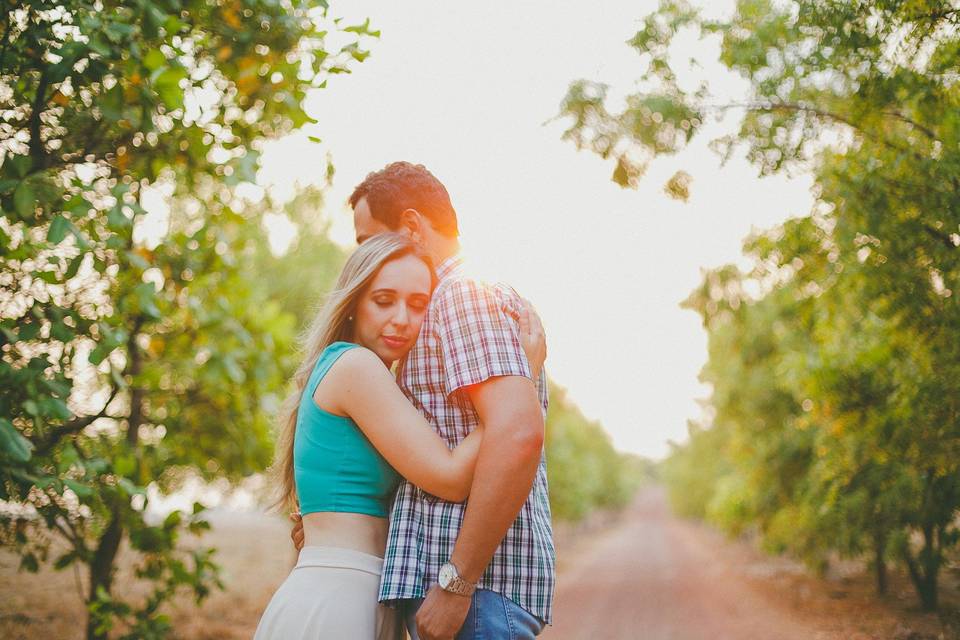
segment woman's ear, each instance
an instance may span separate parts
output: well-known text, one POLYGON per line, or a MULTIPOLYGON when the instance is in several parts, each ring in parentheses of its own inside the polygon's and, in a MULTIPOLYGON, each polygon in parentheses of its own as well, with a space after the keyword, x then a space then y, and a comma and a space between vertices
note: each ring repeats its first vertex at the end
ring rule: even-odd
POLYGON ((400 215, 398 231, 409 236, 414 242, 421 242, 423 239, 423 226, 425 223, 421 214, 415 209, 410 208, 403 211, 400 215))

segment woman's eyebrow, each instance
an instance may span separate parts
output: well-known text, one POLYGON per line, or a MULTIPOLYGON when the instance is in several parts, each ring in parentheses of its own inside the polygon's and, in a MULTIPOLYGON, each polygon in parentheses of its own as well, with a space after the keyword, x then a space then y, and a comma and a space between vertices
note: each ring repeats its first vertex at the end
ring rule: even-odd
POLYGON ((396 290, 391 288, 380 288, 375 290, 371 291, 371 295, 381 293, 396 293, 396 290))

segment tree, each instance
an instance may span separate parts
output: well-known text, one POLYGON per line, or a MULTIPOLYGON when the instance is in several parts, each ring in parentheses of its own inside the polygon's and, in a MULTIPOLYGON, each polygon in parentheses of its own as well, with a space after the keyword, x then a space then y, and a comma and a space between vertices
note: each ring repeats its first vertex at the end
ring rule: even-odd
MULTIPOLYGON (((789 170, 813 172, 818 202, 812 222, 775 229, 757 248, 758 269, 745 277, 764 292, 762 299, 742 299, 752 309, 770 308, 771 321, 802 301, 809 310, 795 321, 794 357, 782 350, 777 383, 808 408, 799 414, 813 436, 797 493, 786 496, 788 531, 813 533, 831 526, 871 532, 872 542, 847 534, 836 540, 810 538, 813 548, 873 549, 879 587, 885 585, 884 559, 890 550, 905 563, 924 608, 937 607, 937 579, 945 551, 956 543, 960 434, 960 346, 955 338, 960 327, 960 177, 960 94, 956 91, 960 54, 960 8, 955 1, 909 1, 739 0, 733 17, 709 21, 684 1, 665 0, 630 41, 646 63, 638 92, 627 97, 623 110, 609 106, 607 86, 584 80, 571 85, 562 110, 573 122, 565 137, 616 162, 614 179, 626 187, 638 180, 646 163, 658 156, 677 152, 699 134, 708 118, 733 111, 743 114, 737 132, 713 142, 725 158, 741 147, 763 175, 789 170), (720 61, 749 82, 749 96, 730 102, 715 93, 708 79, 695 80, 669 54, 677 33, 692 31, 705 38, 720 38, 720 61), (807 224, 809 233, 792 233, 807 224)), ((764 432, 779 452, 789 435, 773 411, 764 432)), ((714 394, 713 403, 733 409, 757 402, 744 396, 725 398, 714 394)), ((715 334, 745 329, 750 319, 741 312, 715 334)), ((735 433, 746 428, 745 417, 764 418, 762 407, 735 418, 735 433)), ((679 175, 671 189, 683 197, 691 180, 679 175)), ((766 467, 775 463, 759 455, 744 457, 766 467)), ((709 370, 723 360, 712 348, 709 370)), ((721 301, 709 294, 700 309, 721 301)), ((769 331, 749 340, 762 343, 769 331)))
POLYGON ((301 106, 305 93, 368 55, 360 44, 377 34, 366 24, 347 27, 327 17, 326 2, 146 0, 130 3, 41 1, 6 4, 0 29, 0 210, 0 499, 23 508, 3 511, 4 536, 22 552, 22 568, 36 570, 55 536, 67 551, 53 561, 58 569, 79 562, 89 568, 87 638, 105 638, 118 623, 128 638, 160 637, 170 626, 159 608, 179 587, 188 587, 199 601, 220 581, 209 548, 181 549, 177 544, 184 531, 199 533, 205 528, 200 504, 190 513, 173 512, 160 524, 145 518, 147 485, 170 491, 186 473, 235 479, 265 467, 271 450, 270 415, 289 372, 295 318, 272 300, 269 285, 253 268, 267 247, 260 211, 243 205, 234 187, 253 178, 262 141, 288 133, 311 121, 301 106), (124 538, 139 557, 136 575, 154 586, 145 602, 126 602, 114 591, 115 560, 124 538), (151 193, 170 192, 167 228, 151 232, 145 203, 151 193), (347 43, 338 49, 326 47, 329 31, 347 43))
POLYGON ((550 391, 550 404, 546 420, 546 455, 549 462, 548 469, 552 516, 569 521, 579 521, 596 508, 620 509, 626 505, 649 470, 643 460, 619 453, 614 449, 608 435, 599 423, 587 419, 567 397, 565 390, 551 382, 550 391))

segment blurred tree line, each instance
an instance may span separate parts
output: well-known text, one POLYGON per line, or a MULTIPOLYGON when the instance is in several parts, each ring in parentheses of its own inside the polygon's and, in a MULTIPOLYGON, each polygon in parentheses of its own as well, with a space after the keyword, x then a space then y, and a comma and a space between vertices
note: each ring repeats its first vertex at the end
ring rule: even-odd
POLYGON ((275 287, 302 292, 310 281, 302 276, 307 259, 320 289, 339 265, 339 253, 320 230, 301 224, 301 245, 281 262, 270 257, 262 216, 272 207, 242 199, 238 186, 253 183, 262 142, 292 132, 311 121, 301 106, 306 92, 367 57, 362 42, 376 35, 366 25, 348 26, 328 17, 325 2, 146 0, 127 2, 41 0, 3 5, 0 29, 0 352, 0 498, 9 506, 0 513, 3 541, 21 553, 22 569, 35 570, 47 560, 60 570, 79 562, 86 567, 87 637, 155 638, 171 626, 159 607, 177 590, 189 589, 200 602, 220 581, 210 548, 179 544, 184 532, 203 532, 202 504, 155 522, 146 517, 148 485, 169 493, 188 475, 235 480, 264 468, 271 458, 273 413, 290 371, 296 323, 275 287), (127 543, 137 557, 135 575, 151 587, 145 600, 128 601, 114 583, 117 553, 127 543), (151 195, 161 194, 169 211, 164 222, 144 208, 151 195), (302 285, 289 274, 299 268, 302 285), (332 33, 342 45, 328 46, 332 33))
MULTIPOLYGON (((264 469, 272 458, 273 416, 295 363, 294 338, 341 267, 345 253, 329 241, 322 217, 323 187, 303 189, 291 202, 279 206, 265 193, 250 195, 264 142, 296 131, 312 121, 302 109, 303 96, 366 58, 365 42, 379 35, 368 24, 346 25, 328 15, 326 2, 234 0, 212 3, 190 0, 68 1, 7 3, 0 11, 0 490, 0 541, 20 554, 22 570, 84 566, 88 638, 159 638, 171 629, 162 605, 178 591, 189 590, 198 602, 222 583, 212 549, 182 538, 207 529, 202 504, 157 521, 148 516, 148 488, 173 493, 189 477, 235 481, 264 469), (120 547, 127 545, 135 558, 134 576, 149 586, 147 597, 138 600, 114 583, 120 547), (292 246, 279 257, 271 251, 266 225, 280 212, 298 231, 292 246)), ((622 505, 629 489, 614 472, 628 467, 596 424, 588 422, 557 392, 549 446, 558 461, 550 468, 558 516, 579 518, 594 505, 622 505)), ((333 167, 321 163, 316 175, 330 179, 333 167)))
MULTIPOLYGON (((628 96, 622 109, 608 104, 607 87, 582 80, 571 86, 563 110, 574 121, 566 136, 580 146, 616 160, 614 180, 629 187, 652 157, 678 152, 701 131, 706 120, 735 110, 743 114, 738 131, 713 143, 726 158, 741 148, 764 175, 785 171, 811 171, 815 179, 815 211, 746 240, 750 269, 726 266, 710 271, 685 304, 700 314, 709 337, 709 359, 701 377, 712 385, 709 423, 689 425, 689 442, 675 447, 663 470, 678 512, 707 519, 732 532, 758 531, 770 550, 791 552, 823 569, 832 554, 870 559, 879 592, 887 590, 889 564, 904 566, 924 609, 937 608, 939 576, 960 538, 960 122, 960 3, 933 0, 829 1, 738 0, 733 17, 710 21, 685 2, 666 0, 629 42, 642 54, 645 66, 638 93, 628 96), (708 81, 693 82, 668 51, 677 37, 692 34, 719 42, 721 63, 748 81, 750 96, 731 103, 714 94, 708 81)), ((667 185, 668 194, 688 197, 691 176, 667 185)))
POLYGON ((588 420, 568 398, 564 389, 550 382, 550 400, 546 423, 546 451, 549 493, 553 518, 577 522, 596 509, 620 509, 627 505, 639 486, 654 479, 656 472, 653 462, 634 455, 621 453, 615 450, 609 436, 599 422, 588 420))

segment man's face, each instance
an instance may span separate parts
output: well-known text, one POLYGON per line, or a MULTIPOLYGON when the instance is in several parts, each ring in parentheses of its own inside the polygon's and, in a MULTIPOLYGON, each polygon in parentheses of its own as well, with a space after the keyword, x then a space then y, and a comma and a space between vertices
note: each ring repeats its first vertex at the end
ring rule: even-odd
POLYGON ((381 233, 393 231, 387 225, 373 217, 365 197, 358 200, 354 209, 354 221, 357 244, 361 244, 366 240, 373 236, 381 233))

